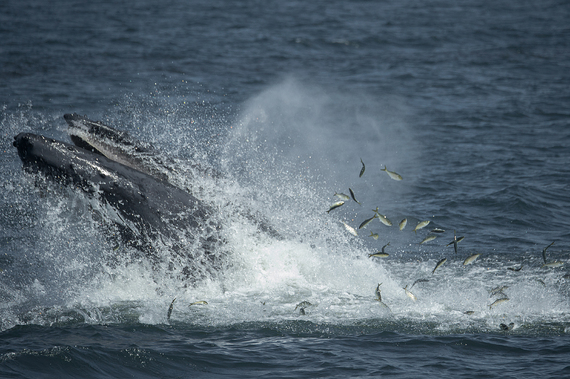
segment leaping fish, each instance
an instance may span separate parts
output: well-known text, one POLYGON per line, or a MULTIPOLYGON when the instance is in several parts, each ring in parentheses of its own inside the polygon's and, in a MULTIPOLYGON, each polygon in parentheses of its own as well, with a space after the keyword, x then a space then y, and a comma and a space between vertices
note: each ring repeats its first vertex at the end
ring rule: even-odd
POLYGON ((351 199, 350 198, 348 195, 341 193, 336 193, 333 195, 337 197, 341 200, 347 201, 351 199))
POLYGON ((376 241, 379 237, 378 233, 374 233, 372 231, 369 237, 371 237, 375 239, 376 241))
POLYGON ((401 231, 406 227, 407 223, 407 218, 404 218, 399 224, 399 230, 401 231))
POLYGON ((542 250, 542 255, 544 262, 545 265, 547 263, 546 254, 546 250, 556 242, 554 241, 542 250))
POLYGON ((493 307, 510 300, 509 298, 505 297, 506 298, 502 298, 498 299, 488 306, 491 310, 493 307))
POLYGON ((444 258, 440 260, 436 265, 432 272, 432 274, 434 274, 436 270, 444 264, 447 260, 447 258, 444 258))
POLYGON ((379 283, 375 291, 376 297, 377 295, 377 300, 381 302, 382 300, 380 287, 382 283, 379 283))
POLYGON ((427 226, 430 222, 431 221, 422 221, 417 224, 414 230, 414 232, 418 233, 417 232, 417 231, 427 226))
POLYGON ((363 221, 360 225, 358 229, 361 229, 365 227, 373 220, 377 217, 376 213, 374 216, 370 218, 363 221))
POLYGON ((454 229, 454 240, 447 244, 446 246, 449 246, 453 244, 455 253, 459 252, 458 251, 458 243, 462 241, 464 238, 464 236, 457 238, 456 234, 454 229))
POLYGON ((385 249, 390 243, 387 244, 382 247, 382 248, 381 252, 378 252, 373 254, 369 254, 369 257, 375 257, 384 258, 389 256, 389 254, 385 253, 385 249))
POLYGON ((412 299, 414 301, 418 300, 417 299, 417 298, 412 292, 407 289, 407 284, 406 287, 402 288, 405 290, 406 295, 412 299))
POLYGON ((419 244, 421 245, 427 242, 429 242, 437 238, 438 237, 434 235, 430 235, 423 239, 419 244))
POLYGON ((356 200, 353 190, 350 187, 349 190, 351 196, 354 201, 360 205, 362 204, 360 202, 356 200))
POLYGON ((471 264, 482 254, 473 254, 464 260, 463 264, 464 266, 467 265, 471 264))
POLYGON ((410 288, 411 290, 415 285, 415 284, 424 282, 428 282, 430 280, 422 278, 421 279, 417 279, 412 285, 410 288))
POLYGON ((553 268, 562 266, 565 263, 560 261, 557 261, 548 263, 542 265, 541 268, 553 268))
POLYGON ((391 221, 384 215, 379 213, 378 208, 377 206, 375 210, 373 210, 379 219, 383 224, 387 226, 391 226, 393 225, 391 221))
POLYGON ((341 200, 336 202, 331 205, 329 210, 326 212, 329 213, 333 210, 340 207, 341 206, 346 202, 341 200))
POLYGON ((365 165, 361 158, 360 158, 362 165, 361 171, 360 172, 359 177, 362 177, 365 171, 365 165))
POLYGON ((388 170, 386 166, 382 169, 381 170, 386 172, 390 177, 391 179, 395 180, 400 181, 403 179, 402 176, 401 176, 395 172, 391 171, 388 170))
POLYGON ((345 227, 348 232, 355 236, 358 236, 358 234, 356 230, 346 223, 342 221, 340 221, 345 227))
POLYGON ((167 312, 167 320, 171 320, 170 319, 173 309, 173 305, 176 299, 177 298, 174 298, 171 303, 167 312))

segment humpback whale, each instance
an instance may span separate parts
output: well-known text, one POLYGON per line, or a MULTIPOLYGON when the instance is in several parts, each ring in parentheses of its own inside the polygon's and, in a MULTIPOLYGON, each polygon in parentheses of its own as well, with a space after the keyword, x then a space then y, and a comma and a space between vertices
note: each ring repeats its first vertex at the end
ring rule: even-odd
POLYGON ((69 133, 73 144, 30 133, 21 133, 14 137, 13 145, 17 150, 25 171, 42 174, 48 179, 78 190, 88 197, 98 201, 114 213, 113 217, 99 214, 98 218, 103 218, 117 228, 124 244, 132 246, 157 263, 163 258, 153 245, 158 241, 168 246, 174 253, 169 264, 176 264, 186 276, 193 276, 197 263, 209 263, 207 267, 214 267, 219 264, 222 245, 221 228, 211 206, 188 191, 171 184, 168 179, 174 170, 151 145, 133 139, 126 133, 75 114, 66 114, 64 117, 69 126, 69 133))

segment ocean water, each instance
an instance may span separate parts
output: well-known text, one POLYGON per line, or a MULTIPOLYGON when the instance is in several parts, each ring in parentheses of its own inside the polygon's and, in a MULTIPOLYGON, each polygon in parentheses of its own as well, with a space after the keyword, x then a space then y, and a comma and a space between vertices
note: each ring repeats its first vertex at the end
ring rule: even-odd
MULTIPOLYGON (((135 2, 11 1, 0 3, 0 377, 367 377, 566 377, 570 376, 570 52, 570 6, 564 1, 398 1, 259 2, 261 1, 139 1, 135 2), (75 112, 104 122, 152 144, 179 169, 173 184, 190 190, 217 211, 215 218, 222 225, 224 268, 217 271, 202 261, 204 276, 192 281, 173 274, 177 268, 153 265, 126 246, 116 246, 104 220, 93 216, 93 209, 112 217, 96 200, 24 172, 12 139, 18 132, 31 132, 70 142, 63 114, 75 112), (352 236, 342 222, 356 229, 376 209, 394 224, 388 227, 376 219, 352 236), (357 199, 327 213, 339 192, 349 195, 349 187, 357 199), (260 230, 253 218, 266 220, 279 236, 260 230), (404 177, 398 182, 381 170, 386 167, 404 177), (196 164, 221 176, 199 175, 196 164), (543 249, 548 262, 560 262, 559 267, 543 267, 543 249), (471 265, 462 264, 472 254, 481 254, 471 265), (384 247, 387 258, 369 258, 384 247), (427 227, 413 231, 420 221, 431 221, 427 227), (374 292, 381 282, 382 304, 374 292), (463 238, 453 249, 454 234, 463 238)), ((165 259, 173 254, 167 242, 152 246, 165 259)))

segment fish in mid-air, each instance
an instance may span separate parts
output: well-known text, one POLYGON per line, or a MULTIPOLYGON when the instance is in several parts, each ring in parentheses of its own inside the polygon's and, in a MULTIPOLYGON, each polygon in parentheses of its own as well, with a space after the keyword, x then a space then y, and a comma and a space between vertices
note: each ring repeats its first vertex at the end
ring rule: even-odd
POLYGON ((565 263, 560 261, 557 261, 548 263, 542 265, 541 268, 553 268, 562 266, 565 263))
POLYGON ((491 304, 489 306, 490 310, 491 309, 496 306, 502 303, 509 301, 510 299, 506 297, 498 299, 491 304))
POLYGON ((477 260, 477 258, 482 254, 473 254, 464 260, 463 265, 467 265, 471 264, 477 260))
POLYGON ((410 288, 410 290, 418 283, 427 282, 430 280, 422 278, 421 279, 417 279, 412 285, 410 288))
POLYGON ((387 244, 383 246, 381 252, 378 252, 373 254, 369 254, 369 257, 375 257, 384 258, 389 256, 389 254, 385 253, 385 248, 391 243, 387 243, 387 244))
POLYGON ((338 201, 332 204, 327 212, 328 213, 333 210, 340 207, 341 206, 345 204, 345 201, 341 201, 343 200, 339 201, 338 201))
POLYGON ((427 226, 430 222, 431 221, 421 221, 423 222, 419 222, 414 229, 414 232, 418 233, 417 232, 417 231, 427 226))
POLYGON ((382 223, 387 226, 391 226, 393 225, 391 221, 384 215, 379 213, 378 208, 377 206, 375 210, 373 210, 373 211, 382 223))
POLYGON ((436 270, 444 264, 447 260, 447 258, 444 258, 440 260, 436 265, 432 272, 432 274, 434 274, 436 270))
POLYGON ((170 319, 173 309, 173 305, 176 299, 177 298, 174 298, 171 303, 168 309, 167 314, 167 320, 171 320, 170 319))
POLYGON ((547 263, 546 254, 546 250, 550 247, 555 243, 555 241, 553 242, 547 246, 542 250, 542 255, 544 263, 545 264, 547 263))
POLYGON ((382 283, 379 283, 375 291, 376 296, 378 301, 382 301, 381 292, 380 287, 382 283))
POLYGON ((361 229, 365 227, 373 220, 377 217, 376 213, 374 216, 370 218, 363 221, 360 225, 358 229, 361 229))
POLYGON ((203 301, 196 301, 190 304, 189 305, 189 306, 196 305, 205 305, 209 304, 207 302, 202 300, 203 301))
POLYGON ((395 172, 391 171, 388 170, 386 166, 382 169, 381 170, 386 172, 390 177, 392 179, 397 181, 401 181, 403 179, 402 176, 401 176, 395 172))
POLYGON ((407 218, 404 218, 399 224, 399 230, 401 231, 406 227, 407 223, 407 218))
POLYGON ((374 233, 372 231, 369 237, 371 237, 375 239, 376 241, 379 237, 378 233, 374 233))
POLYGON ((362 177, 365 171, 365 165, 361 158, 360 158, 362 165, 361 171, 360 172, 359 177, 362 177))
POLYGON ((411 298, 413 301, 417 301, 417 297, 410 291, 407 288, 407 284, 406 287, 403 288, 407 296, 411 298))
POLYGON ((362 204, 360 202, 356 200, 355 195, 352 189, 350 187, 349 190, 351 196, 354 201, 360 205, 362 204))
POLYGON ((425 243, 429 242, 437 238, 437 236, 433 235, 428 235, 427 237, 422 240, 419 244, 421 245, 425 243))
POLYGON ((346 223, 342 221, 340 221, 345 227, 348 232, 355 236, 358 236, 358 234, 356 230, 352 227, 346 223))
POLYGON ((449 246, 453 244, 455 253, 459 252, 458 251, 458 243, 462 241, 464 238, 464 236, 457 238, 455 231, 454 232, 454 240, 447 244, 446 246, 449 246))
POLYGON ((336 193, 333 195, 337 197, 341 200, 347 201, 351 199, 350 198, 348 195, 341 193, 336 193))

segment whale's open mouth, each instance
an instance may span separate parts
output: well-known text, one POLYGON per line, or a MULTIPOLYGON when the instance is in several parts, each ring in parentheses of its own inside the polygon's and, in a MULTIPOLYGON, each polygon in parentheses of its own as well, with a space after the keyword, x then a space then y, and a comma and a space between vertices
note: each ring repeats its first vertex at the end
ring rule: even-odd
POLYGON ((155 150, 104 124, 92 121, 74 114, 64 116, 70 127, 70 133, 75 145, 31 133, 21 133, 15 136, 13 144, 16 148, 26 170, 35 173, 40 173, 50 180, 61 184, 79 189, 89 197, 112 209, 113 217, 98 214, 97 218, 117 226, 122 235, 122 243, 136 248, 154 260, 158 260, 154 243, 165 244, 172 248, 182 272, 187 276, 196 271, 194 261, 216 260, 214 256, 219 255, 220 229, 211 207, 188 192, 169 183, 165 174, 168 170, 155 150))

